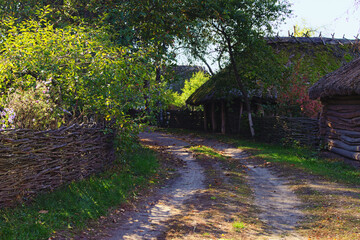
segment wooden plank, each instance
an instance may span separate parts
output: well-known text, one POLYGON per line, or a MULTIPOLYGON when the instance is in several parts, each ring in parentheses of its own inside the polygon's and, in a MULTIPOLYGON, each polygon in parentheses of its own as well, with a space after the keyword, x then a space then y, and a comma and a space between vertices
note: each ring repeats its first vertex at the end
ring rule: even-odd
POLYGON ((328 110, 330 111, 327 111, 327 115, 330 116, 341 118, 349 119, 358 118, 360 117, 360 110, 358 111, 353 111, 344 113, 332 110, 328 110))
POLYGON ((338 154, 352 159, 357 160, 359 161, 360 159, 360 152, 355 152, 349 151, 339 148, 334 147, 328 150, 330 150, 330 151, 338 154))
POLYGON ((327 115, 327 120, 333 123, 337 123, 342 124, 348 126, 352 128, 355 127, 359 127, 360 125, 360 118, 347 119, 343 118, 335 117, 327 115))
POLYGON ((241 127, 241 119, 243 112, 243 102, 240 102, 240 105, 239 118, 238 130, 240 133, 241 127))
POLYGON ((204 118, 204 130, 206 133, 207 129, 207 106, 205 103, 204 108, 204 112, 203 110, 204 118))
POLYGON ((327 121, 326 122, 326 126, 330 128, 336 129, 343 130, 353 131, 360 132, 360 127, 353 127, 343 124, 335 122, 327 121))
POLYGON ((216 123, 215 112, 215 104, 213 101, 211 104, 211 113, 212 127, 212 131, 215 132, 216 132, 217 127, 216 123))
POLYGON ((323 100, 322 102, 329 105, 360 105, 360 97, 356 95, 352 96, 340 96, 327 99, 323 100))
POLYGON ((353 138, 360 138, 360 132, 345 130, 337 129, 333 128, 328 130, 330 131, 328 132, 339 135, 343 135, 353 138))
POLYGON ((330 150, 332 147, 336 147, 339 148, 353 152, 360 152, 360 144, 355 146, 353 145, 349 145, 339 140, 330 139, 328 140, 329 148, 330 150))
POLYGON ((348 112, 357 111, 360 109, 360 104, 348 105, 335 104, 333 105, 327 105, 329 111, 348 112))
POLYGON ((224 101, 221 101, 221 133, 224 134, 225 134, 226 130, 226 122, 225 109, 225 105, 224 101))

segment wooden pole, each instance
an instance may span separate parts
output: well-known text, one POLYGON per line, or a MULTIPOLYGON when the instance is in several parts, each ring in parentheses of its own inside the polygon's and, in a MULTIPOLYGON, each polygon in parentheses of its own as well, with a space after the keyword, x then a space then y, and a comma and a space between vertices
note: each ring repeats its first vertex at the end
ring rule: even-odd
POLYGON ((215 104, 214 102, 210 103, 212 104, 211 106, 211 110, 212 126, 212 131, 215 132, 217 127, 216 125, 215 112, 215 104))
POLYGON ((241 102, 240 105, 239 121, 238 130, 240 134, 241 126, 241 119, 243 112, 243 102, 241 102))
POLYGON ((225 134, 226 130, 226 122, 225 109, 225 105, 224 101, 221 101, 221 133, 224 134, 225 134))
POLYGON ((206 133, 207 129, 207 108, 206 110, 207 106, 208 105, 204 104, 204 130, 206 133))

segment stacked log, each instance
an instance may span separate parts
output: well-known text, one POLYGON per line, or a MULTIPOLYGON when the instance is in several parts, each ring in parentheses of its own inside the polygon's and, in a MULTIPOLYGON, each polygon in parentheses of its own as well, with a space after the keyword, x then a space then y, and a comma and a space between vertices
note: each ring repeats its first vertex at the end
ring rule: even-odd
POLYGON ((52 190, 64 184, 87 177, 91 174, 99 172, 114 160, 114 156, 112 144, 113 134, 104 134, 103 128, 96 126, 87 126, 73 125, 68 127, 64 127, 56 130, 40 131, 22 129, 0 130, 0 207, 10 206, 17 202, 21 202, 31 198, 36 194, 45 190, 52 190))
POLYGON ((329 151, 339 154, 343 156, 357 160, 360 160, 360 108, 358 104, 329 104, 329 102, 326 106, 326 111, 323 115, 323 124, 326 124, 321 128, 324 129, 323 134, 327 144, 329 151))

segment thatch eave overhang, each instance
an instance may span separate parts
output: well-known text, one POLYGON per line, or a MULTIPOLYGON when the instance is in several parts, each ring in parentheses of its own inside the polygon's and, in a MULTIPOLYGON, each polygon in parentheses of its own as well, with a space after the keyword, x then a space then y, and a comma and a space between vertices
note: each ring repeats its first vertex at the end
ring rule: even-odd
POLYGON ((336 96, 345 96, 360 95, 360 58, 359 58, 341 67, 337 70, 333 72, 328 74, 322 78, 312 86, 309 90, 309 95, 310 99, 325 99, 330 98, 336 96))

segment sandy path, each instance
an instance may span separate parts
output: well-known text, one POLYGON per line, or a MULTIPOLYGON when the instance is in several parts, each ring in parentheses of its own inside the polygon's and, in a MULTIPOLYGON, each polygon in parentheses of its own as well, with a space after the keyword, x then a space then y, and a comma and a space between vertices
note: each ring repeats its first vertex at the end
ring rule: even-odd
POLYGON ((299 209, 301 202, 290 188, 287 179, 278 176, 270 171, 268 168, 252 163, 246 161, 247 153, 240 149, 234 148, 227 144, 221 143, 214 140, 208 140, 197 138, 190 139, 192 144, 199 144, 211 147, 221 152, 225 155, 239 160, 248 167, 248 183, 253 190, 255 198, 255 205, 260 209, 259 219, 265 223, 270 229, 266 235, 264 232, 264 239, 308 239, 302 237, 295 233, 295 228, 303 216, 302 212, 299 209))
MULTIPOLYGON (((111 240, 128 239, 155 239, 166 230, 166 226, 163 223, 171 217, 177 214, 181 213, 181 209, 183 202, 191 197, 198 191, 204 188, 203 182, 204 180, 203 168, 196 162, 191 153, 187 152, 185 148, 189 143, 175 139, 168 135, 161 133, 141 133, 139 137, 144 140, 154 142, 159 145, 167 147, 169 152, 186 162, 186 166, 178 171, 181 176, 169 186, 166 187, 154 195, 159 196, 154 205, 148 205, 138 210, 138 212, 129 211, 125 217, 126 221, 110 234, 112 235, 111 240)), ((151 199, 150 202, 155 199, 151 199)))

